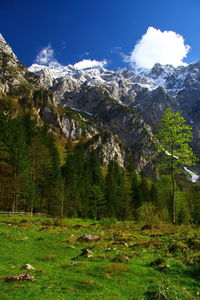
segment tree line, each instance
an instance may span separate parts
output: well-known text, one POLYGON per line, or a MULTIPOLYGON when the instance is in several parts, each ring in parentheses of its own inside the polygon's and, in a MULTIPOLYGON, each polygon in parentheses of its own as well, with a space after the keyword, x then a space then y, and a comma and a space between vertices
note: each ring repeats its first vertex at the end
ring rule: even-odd
MULTIPOLYGON (((17 113, 12 101, 3 99, 0 103, 0 210, 12 211, 42 212, 57 217, 75 217, 96 219, 107 218, 115 218, 121 220, 173 221, 174 215, 171 194, 171 180, 169 172, 161 176, 157 180, 153 180, 135 171, 134 164, 130 162, 126 169, 120 167, 115 161, 111 161, 108 166, 102 166, 95 151, 88 154, 86 145, 83 140, 76 143, 68 141, 65 148, 65 159, 61 166, 56 140, 53 133, 46 124, 38 124, 30 111, 17 113)), ((199 194, 200 188, 198 184, 190 184, 179 174, 176 186, 176 222, 182 223, 192 221, 200 224, 200 215, 199 211, 200 205, 199 194)))

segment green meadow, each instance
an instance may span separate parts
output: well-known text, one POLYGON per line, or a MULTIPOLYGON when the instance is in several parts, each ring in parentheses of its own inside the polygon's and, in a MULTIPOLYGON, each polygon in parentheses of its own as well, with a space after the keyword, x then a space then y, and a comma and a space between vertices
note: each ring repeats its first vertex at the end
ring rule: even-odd
POLYGON ((97 221, 74 219, 65 219, 61 228, 57 219, 33 217, 0 217, 0 300, 24 300, 69 299, 92 300, 101 299, 105 300, 116 299, 123 300, 162 299, 181 300, 200 299, 200 232, 198 227, 190 226, 177 226, 170 224, 163 224, 143 229, 144 223, 120 222, 113 219, 104 219, 97 221), (6 278, 25 272, 35 277, 35 281, 21 281, 7 282, 6 278), (101 237, 96 241, 85 241, 78 238, 85 234, 89 234, 101 237), (26 264, 30 264, 36 270, 27 270, 22 267, 26 264), (81 255, 88 248, 90 255, 81 255))

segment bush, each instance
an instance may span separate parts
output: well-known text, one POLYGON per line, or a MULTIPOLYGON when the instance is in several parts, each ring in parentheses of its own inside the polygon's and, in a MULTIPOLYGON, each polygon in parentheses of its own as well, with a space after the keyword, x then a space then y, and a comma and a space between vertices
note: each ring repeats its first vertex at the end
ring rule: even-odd
POLYGON ((139 209, 138 213, 139 215, 139 220, 151 223, 156 222, 160 221, 159 220, 157 213, 156 215, 156 210, 157 210, 155 205, 149 202, 145 202, 139 209))

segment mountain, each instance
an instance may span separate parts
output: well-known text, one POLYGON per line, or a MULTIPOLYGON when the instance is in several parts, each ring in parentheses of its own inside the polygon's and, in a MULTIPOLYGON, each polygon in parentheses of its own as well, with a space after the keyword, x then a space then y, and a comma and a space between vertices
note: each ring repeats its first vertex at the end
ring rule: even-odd
POLYGON ((95 67, 84 69, 78 69, 73 65, 64 66, 58 65, 53 67, 34 64, 28 68, 21 64, 1 35, 0 38, 0 91, 4 93, 27 86, 32 96, 37 90, 46 89, 49 93, 47 103, 40 105, 36 110, 38 118, 43 122, 50 124, 53 130, 74 141, 83 137, 87 139, 88 149, 95 149, 104 164, 108 164, 109 160, 114 159, 123 167, 129 159, 133 159, 138 170, 152 170, 152 162, 155 156, 155 148, 153 135, 156 129, 159 119, 167 107, 171 107, 175 111, 180 111, 187 121, 193 128, 194 139, 192 145, 195 152, 200 156, 200 122, 199 118, 200 102, 200 62, 176 68, 170 65, 164 65, 156 64, 151 70, 127 69, 109 70, 103 67, 95 67))
MULTIPOLYGON (((101 101, 98 96, 100 90, 111 99, 115 102, 114 106, 119 105, 122 109, 129 108, 133 109, 140 115, 139 118, 145 125, 149 133, 154 132, 158 122, 162 114, 167 107, 171 107, 175 111, 180 111, 187 121, 193 128, 194 139, 192 145, 195 152, 200 155, 200 125, 198 115, 200 99, 200 62, 186 66, 182 66, 175 68, 170 65, 164 65, 157 64, 150 70, 131 70, 127 68, 113 71, 98 67, 85 69, 80 70, 71 65, 64 67, 60 66, 55 68, 47 67, 49 66, 32 65, 28 70, 40 76, 41 83, 53 91, 55 102, 75 109, 79 109, 104 119, 105 115, 102 117, 102 111, 99 106, 101 101)), ((114 122, 116 115, 109 111, 107 117, 110 118, 108 127, 113 132, 118 135, 125 145, 130 146, 131 141, 135 141, 135 136, 130 134, 130 128, 122 127, 122 133, 109 125, 114 122), (125 132, 129 132, 128 136, 125 132)), ((108 107, 103 104, 104 108, 108 107)))

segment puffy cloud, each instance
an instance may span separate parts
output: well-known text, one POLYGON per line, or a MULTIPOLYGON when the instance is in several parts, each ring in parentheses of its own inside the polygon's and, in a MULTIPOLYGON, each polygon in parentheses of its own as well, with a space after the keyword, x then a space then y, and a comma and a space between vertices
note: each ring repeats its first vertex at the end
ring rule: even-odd
POLYGON ((83 59, 83 60, 75 64, 74 65, 75 68, 79 70, 81 69, 85 69, 95 67, 102 67, 106 65, 107 63, 107 61, 106 60, 100 61, 88 59, 83 59))
POLYGON ((56 59, 54 57, 54 51, 51 45, 49 44, 48 46, 42 49, 39 53, 36 58, 36 63, 38 63, 40 65, 45 65, 53 67, 57 67, 60 66, 60 65, 56 59))
POLYGON ((147 31, 138 42, 135 46, 130 56, 124 56, 124 61, 129 62, 132 66, 136 66, 140 68, 146 68, 148 69, 153 67, 155 63, 159 63, 164 65, 166 64, 170 64, 176 67, 180 65, 184 65, 183 59, 186 57, 189 51, 190 47, 189 45, 185 45, 184 38, 180 35, 173 31, 161 31, 153 27, 149 27, 147 31))

